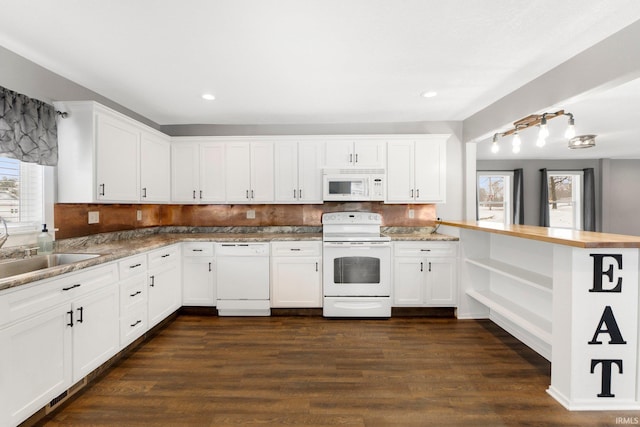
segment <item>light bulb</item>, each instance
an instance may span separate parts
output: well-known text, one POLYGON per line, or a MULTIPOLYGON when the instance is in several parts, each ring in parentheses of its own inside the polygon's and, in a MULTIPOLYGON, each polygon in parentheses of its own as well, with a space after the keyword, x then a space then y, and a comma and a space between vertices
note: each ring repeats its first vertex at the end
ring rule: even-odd
POLYGON ((538 138, 536 142, 536 146, 538 147, 542 147, 546 144, 546 140, 545 137, 542 136, 542 133, 538 135, 538 138))
POLYGON ((513 153, 520 153, 521 141, 519 134, 516 132, 515 132, 513 137, 512 144, 512 149, 513 153))
POLYGON ((566 128, 565 134, 565 138, 569 139, 573 138, 576 134, 575 129, 575 124, 573 116, 570 116, 567 129, 566 128))
POLYGON ((539 126, 539 138, 541 138, 545 139, 549 136, 549 132, 547 124, 547 120, 544 116, 541 118, 541 122, 539 126))
POLYGON ((499 152, 499 146, 497 142, 495 141, 494 141, 491 146, 491 152, 494 153, 494 154, 499 152))

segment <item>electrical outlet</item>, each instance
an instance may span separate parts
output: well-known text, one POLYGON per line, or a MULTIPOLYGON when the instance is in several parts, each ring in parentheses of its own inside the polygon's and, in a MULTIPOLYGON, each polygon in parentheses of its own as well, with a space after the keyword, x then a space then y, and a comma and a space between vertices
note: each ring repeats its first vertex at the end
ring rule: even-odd
POLYGON ((142 212, 141 210, 137 210, 136 213, 136 217, 137 221, 141 221, 142 219, 142 212))
POLYGON ((99 223, 100 219, 99 218, 99 211, 90 211, 92 212, 88 212, 88 224, 95 224, 99 223))
POLYGON ((409 209, 408 212, 408 218, 413 219, 415 218, 415 210, 413 209, 409 209))
POLYGON ((254 219, 256 218, 255 214, 255 210, 252 209, 247 211, 246 216, 247 219, 254 219))

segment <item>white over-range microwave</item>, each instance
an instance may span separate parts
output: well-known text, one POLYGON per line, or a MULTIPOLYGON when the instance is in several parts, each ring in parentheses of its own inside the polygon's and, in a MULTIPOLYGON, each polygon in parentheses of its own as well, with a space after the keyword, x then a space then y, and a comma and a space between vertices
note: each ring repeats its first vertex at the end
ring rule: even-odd
POLYGON ((385 173, 384 169, 324 169, 323 174, 323 201, 384 201, 385 195, 385 173))

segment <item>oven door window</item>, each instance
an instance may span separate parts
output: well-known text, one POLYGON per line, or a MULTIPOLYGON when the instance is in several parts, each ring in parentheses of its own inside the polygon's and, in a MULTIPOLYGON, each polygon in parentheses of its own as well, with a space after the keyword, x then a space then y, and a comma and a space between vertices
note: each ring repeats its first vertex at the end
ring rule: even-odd
POLYGON ((334 259, 334 284, 380 284, 380 259, 373 257, 342 257, 334 259))

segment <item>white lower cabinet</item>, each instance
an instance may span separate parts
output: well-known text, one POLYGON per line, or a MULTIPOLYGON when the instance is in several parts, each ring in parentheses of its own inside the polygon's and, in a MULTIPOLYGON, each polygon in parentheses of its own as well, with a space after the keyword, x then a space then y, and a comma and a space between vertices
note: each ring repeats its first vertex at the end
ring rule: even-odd
POLYGON ((114 283, 84 297, 77 300, 73 305, 73 374, 74 382, 80 380, 107 360, 119 350, 118 306, 119 302, 117 283, 114 283))
POLYGON ((143 254, 127 258, 118 262, 120 276, 120 349, 124 348, 141 336, 147 331, 148 319, 148 313, 147 306, 148 302, 147 269, 147 256, 143 254))
POLYGON ((458 259, 457 254, 457 244, 448 242, 394 242, 393 288, 393 296, 394 306, 454 307, 456 304, 458 259))
POLYGON ((47 311, 34 317, 14 324, 0 331, 0 399, 2 406, 0 413, 0 425, 5 426, 18 425, 66 389, 72 384, 72 331, 68 325, 68 304, 47 311))
POLYGON ((188 242, 183 244, 182 295, 182 306, 216 306, 215 270, 215 260, 214 256, 215 246, 214 242, 188 242))
POLYGON ((271 307, 276 308, 307 308, 322 307, 322 242, 271 242, 271 307))
POLYGON ((148 328, 153 327, 180 307, 182 299, 180 244, 169 246, 148 253, 148 328))
POLYGON ((40 281, 30 285, 0 294, 0 306, 6 315, 0 325, 0 399, 3 408, 0 412, 0 425, 17 425, 107 360, 118 351, 118 300, 117 269, 115 263, 84 270, 57 279, 40 281))

